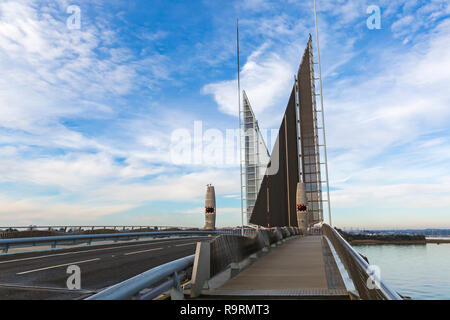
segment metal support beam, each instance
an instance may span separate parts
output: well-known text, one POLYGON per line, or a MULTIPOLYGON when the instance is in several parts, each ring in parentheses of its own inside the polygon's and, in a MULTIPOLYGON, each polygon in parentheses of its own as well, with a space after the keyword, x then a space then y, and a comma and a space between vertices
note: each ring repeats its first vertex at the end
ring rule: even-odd
POLYGON ((314 0, 314 10, 315 24, 316 40, 318 59, 319 74, 320 92, 322 123, 323 128, 322 131, 323 135, 324 153, 326 177, 327 194, 328 202, 329 225, 332 226, 331 209, 330 203, 329 198, 330 200, 329 189, 329 179, 327 159, 326 137, 325 128, 324 108, 323 105, 323 90, 321 70, 320 55, 319 35, 318 30, 317 15, 316 4, 316 0, 314 0))
POLYGON ((191 294, 191 298, 195 298, 199 296, 203 287, 205 283, 210 277, 210 250, 211 252, 210 242, 198 242, 197 244, 195 257, 192 276, 191 294))
POLYGON ((173 286, 170 291, 171 300, 184 300, 184 296, 183 289, 182 290, 180 279, 177 272, 175 272, 173 276, 173 286))
POLYGON ((239 147, 240 169, 240 183, 241 187, 240 191, 241 195, 241 218, 242 232, 242 236, 244 236, 244 230, 243 232, 244 222, 244 209, 243 200, 244 202, 243 195, 243 181, 242 177, 243 173, 242 162, 242 134, 241 111, 241 98, 240 75, 240 68, 239 37, 239 20, 237 19, 237 63, 238 85, 238 110, 239 116, 238 114, 239 122, 239 147))

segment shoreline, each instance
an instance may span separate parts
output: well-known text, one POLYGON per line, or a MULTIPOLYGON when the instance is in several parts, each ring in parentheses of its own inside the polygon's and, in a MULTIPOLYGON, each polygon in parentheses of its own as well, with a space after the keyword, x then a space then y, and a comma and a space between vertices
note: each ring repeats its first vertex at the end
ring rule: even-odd
POLYGON ((348 242, 352 245, 384 245, 388 244, 393 245, 425 245, 429 243, 434 244, 448 244, 450 243, 450 239, 425 239, 427 240, 423 240, 401 241, 395 241, 373 240, 353 240, 348 242))

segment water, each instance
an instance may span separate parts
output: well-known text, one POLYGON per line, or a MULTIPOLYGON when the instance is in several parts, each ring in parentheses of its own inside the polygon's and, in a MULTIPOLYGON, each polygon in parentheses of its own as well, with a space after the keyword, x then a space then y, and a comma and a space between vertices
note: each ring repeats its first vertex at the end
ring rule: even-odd
POLYGON ((368 258, 371 265, 378 265, 381 269, 381 278, 387 285, 401 294, 416 299, 427 300, 431 299, 450 300, 450 244, 428 244, 424 245, 363 245, 353 246, 355 250, 368 258))

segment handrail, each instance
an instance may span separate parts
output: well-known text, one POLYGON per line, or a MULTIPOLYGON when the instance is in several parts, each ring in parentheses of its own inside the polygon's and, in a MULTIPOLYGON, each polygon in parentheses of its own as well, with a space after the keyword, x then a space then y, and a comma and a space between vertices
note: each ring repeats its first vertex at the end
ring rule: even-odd
POLYGON ((25 245, 47 244, 51 244, 55 247, 58 243, 71 241, 84 240, 90 244, 92 241, 111 240, 125 239, 147 237, 149 237, 179 235, 194 235, 217 234, 217 231, 163 231, 159 232, 144 232, 126 233, 104 234, 100 234, 64 236, 37 237, 29 238, 22 238, 0 239, 0 249, 7 253, 9 248, 14 246, 25 245))
MULTIPOLYGON (((368 270, 370 266, 352 246, 333 228, 326 224, 323 226, 329 227, 340 242, 344 245, 348 252, 350 254, 363 270, 368 270)), ((376 279, 379 281, 379 289, 384 295, 387 299, 392 300, 403 300, 400 295, 393 290, 380 279, 376 279)))
POLYGON ((161 265, 120 283, 112 286, 84 300, 122 300, 127 299, 137 294, 142 290, 147 288, 168 277, 186 269, 192 266, 196 255, 191 255, 186 257, 161 265))

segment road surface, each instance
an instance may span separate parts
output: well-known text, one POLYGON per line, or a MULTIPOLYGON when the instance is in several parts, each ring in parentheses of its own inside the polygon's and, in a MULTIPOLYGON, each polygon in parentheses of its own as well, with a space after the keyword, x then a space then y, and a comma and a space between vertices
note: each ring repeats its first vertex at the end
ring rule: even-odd
POLYGON ((206 239, 202 238, 174 239, 163 239, 155 241, 129 242, 104 246, 94 246, 73 248, 55 251, 35 252, 0 256, 0 300, 47 299, 81 299, 93 293, 123 281, 157 266, 195 253, 196 242, 206 239), (70 274, 66 273, 69 265, 78 265, 81 269, 81 291, 68 291, 66 282, 70 274))

